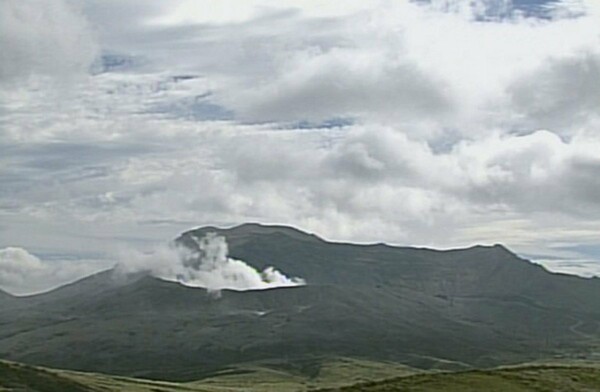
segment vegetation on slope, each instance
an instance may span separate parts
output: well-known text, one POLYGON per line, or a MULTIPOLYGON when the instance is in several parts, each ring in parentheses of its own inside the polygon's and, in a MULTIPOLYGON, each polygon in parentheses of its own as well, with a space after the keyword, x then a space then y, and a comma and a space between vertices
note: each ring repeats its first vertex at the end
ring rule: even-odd
POLYGON ((0 361, 0 392, 16 391, 41 392, 98 392, 102 391, 151 392, 232 392, 237 391, 272 392, 300 391, 313 390, 317 388, 342 386, 368 380, 379 380, 400 375, 414 374, 414 370, 399 364, 372 362, 346 358, 338 358, 320 362, 306 361, 303 366, 291 365, 281 362, 270 362, 242 365, 223 370, 202 380, 188 383, 174 383, 113 376, 102 374, 49 369, 10 362, 0 361))
POLYGON ((0 362, 0 391, 32 391, 55 392, 71 391, 76 392, 87 392, 92 390, 85 386, 85 385, 61 376, 53 372, 38 368, 7 362, 0 362))
POLYGON ((565 364, 527 365, 487 370, 476 370, 456 372, 443 372, 413 373, 411 369, 395 364, 370 362, 343 358, 330 361, 319 369, 293 369, 281 367, 273 363, 266 363, 234 368, 220 372, 206 379, 189 383, 172 383, 110 376, 101 374, 54 370, 8 362, 0 361, 0 392, 26 391, 31 392, 198 392, 301 392, 305 391, 336 392, 426 392, 431 391, 460 392, 480 391, 493 392, 555 392, 600 391, 600 367, 587 364, 565 364), (358 382, 371 379, 380 379, 380 381, 358 382))
POLYGON ((0 392, 109 392, 177 392, 192 391, 199 392, 206 391, 205 389, 188 387, 184 385, 108 376, 100 374, 63 371, 30 366, 11 362, 0 361, 0 392))
POLYGON ((364 383, 351 386, 328 390, 328 391, 351 392, 393 392, 397 391, 408 392, 435 392, 439 391, 452 392, 477 392, 481 391, 492 392, 551 392, 556 391, 567 392, 600 391, 600 367, 586 366, 537 365, 485 370, 475 370, 451 373, 432 373, 415 375, 376 382, 364 383))
POLYGON ((200 381, 188 384, 218 391, 252 391, 263 392, 304 391, 327 387, 331 388, 349 385, 370 380, 381 380, 402 375, 410 375, 420 371, 400 364, 387 362, 377 362, 347 358, 331 358, 329 359, 317 359, 288 363, 284 362, 268 361, 231 368, 217 373, 200 381))

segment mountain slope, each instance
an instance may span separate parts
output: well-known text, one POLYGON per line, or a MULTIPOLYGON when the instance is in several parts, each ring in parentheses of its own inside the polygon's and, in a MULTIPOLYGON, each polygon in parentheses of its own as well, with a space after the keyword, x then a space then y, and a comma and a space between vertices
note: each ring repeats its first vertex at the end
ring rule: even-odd
POLYGON ((600 387, 600 367, 594 366, 535 365, 527 365, 518 367, 487 370, 476 370, 465 372, 429 374, 422 374, 381 381, 365 383, 335 389, 321 390, 332 392, 390 392, 394 391, 413 392, 435 392, 439 391, 454 392, 478 392, 482 391, 495 392, 503 392, 508 391, 517 392, 578 391, 597 391, 600 387))
POLYGON ((15 298, 16 297, 0 289, 0 304, 2 304, 14 301, 15 298))
POLYGON ((189 383, 173 383, 108 376, 103 374, 75 372, 28 366, 11 362, 0 361, 0 391, 59 392, 97 392, 101 391, 126 392, 237 392, 241 391, 266 392, 338 391, 342 392, 433 391, 465 392, 476 391, 525 391, 595 391, 600 384, 600 366, 572 363, 540 365, 526 365, 504 368, 447 373, 429 372, 414 372, 396 364, 363 362, 346 359, 338 359, 326 363, 312 376, 303 375, 292 369, 277 368, 275 363, 248 365, 223 371, 203 380, 189 383))
POLYGON ((80 383, 62 377, 57 374, 40 369, 8 362, 0 361, 0 391, 18 391, 51 392, 73 391, 74 392, 88 392, 93 390, 80 383))
POLYGON ((247 224, 230 229, 202 228, 182 234, 176 241, 190 247, 197 246, 192 236, 201 237, 212 231, 227 237, 231 256, 261 268, 272 265, 288 274, 307 279, 307 286, 243 292, 223 291, 218 298, 202 289, 188 287, 141 274, 124 276, 116 271, 106 271, 45 294, 18 299, 18 313, 0 308, 0 357, 45 366, 174 380, 194 380, 239 363, 274 359, 293 366, 308 360, 317 364, 324 358, 338 356, 401 362, 411 367, 457 369, 513 363, 554 356, 593 356, 598 350, 600 319, 600 281, 550 273, 539 266, 519 258, 502 246, 482 247, 445 251, 386 246, 331 243, 292 228, 247 224))
POLYGON ((0 311, 4 309, 8 309, 13 307, 19 302, 17 298, 14 296, 4 291, 0 290, 0 311))
POLYGON ((73 372, 29 366, 12 362, 0 361, 0 392, 15 392, 19 391, 36 392, 98 392, 102 391, 121 392, 173 392, 177 391, 206 392, 211 390, 200 387, 187 387, 186 385, 116 377, 99 374, 73 372))
POLYGON ((176 241, 192 248, 198 248, 191 236, 200 238, 209 232, 215 232, 226 237, 229 244, 231 257, 244 260, 261 269, 273 264, 290 275, 303 277, 311 284, 406 286, 420 291, 433 292, 449 296, 488 295, 517 295, 532 296, 549 302, 581 307, 587 310, 591 307, 600 312, 600 307, 589 294, 596 293, 600 279, 586 279, 568 275, 552 274, 539 265, 524 261, 501 245, 489 246, 475 246, 471 248, 446 251, 440 251, 428 249, 390 246, 384 244, 364 245, 327 242, 317 237, 289 227, 247 224, 228 229, 202 228, 183 233, 176 241))
POLYGON ((414 370, 394 363, 387 363, 360 361, 344 358, 333 358, 324 362, 320 367, 311 369, 312 375, 303 374, 302 369, 287 368, 281 363, 274 362, 245 364, 217 373, 205 379, 188 383, 175 383, 110 376, 105 374, 77 372, 30 366, 12 362, 0 361, 0 391, 57 392, 98 392, 102 391, 151 392, 173 392, 177 391, 204 392, 274 391, 283 392, 313 390, 317 388, 344 386, 367 380, 381 380, 404 375, 415 374, 414 370))

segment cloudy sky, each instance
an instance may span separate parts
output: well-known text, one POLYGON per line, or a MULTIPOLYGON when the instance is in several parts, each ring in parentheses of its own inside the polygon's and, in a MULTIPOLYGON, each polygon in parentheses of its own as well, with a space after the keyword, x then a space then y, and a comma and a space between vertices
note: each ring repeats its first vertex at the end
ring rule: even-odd
POLYGON ((396 0, 339 2, 308 0, 3 0, 0 7, 0 287, 15 293, 38 291, 109 266, 123 248, 145 249, 173 238, 186 229, 209 224, 228 226, 250 221, 293 225, 332 240, 388 243, 442 248, 501 243, 523 256, 555 269, 587 275, 600 273, 600 5, 597 0, 396 0))

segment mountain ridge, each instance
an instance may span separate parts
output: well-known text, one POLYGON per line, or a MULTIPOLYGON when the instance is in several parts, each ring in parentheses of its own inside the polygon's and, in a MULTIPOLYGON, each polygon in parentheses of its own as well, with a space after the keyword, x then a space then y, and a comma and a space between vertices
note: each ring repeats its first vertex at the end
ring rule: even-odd
POLYGON ((421 246, 414 246, 391 244, 384 242, 354 242, 341 240, 339 241, 325 239, 317 234, 305 231, 297 227, 279 224, 265 224, 254 222, 250 222, 226 227, 219 227, 212 225, 199 227, 185 231, 175 239, 176 242, 185 236, 198 233, 203 234, 210 232, 214 232, 220 235, 225 234, 236 236, 245 235, 286 234, 291 237, 316 240, 330 244, 359 246, 360 247, 374 247, 379 246, 400 249, 408 249, 429 251, 436 252, 461 251, 472 249, 490 249, 503 250, 516 255, 505 245, 498 243, 490 245, 476 244, 468 246, 462 247, 439 249, 431 247, 421 246))
POLYGON ((191 236, 203 236, 212 231, 227 238, 230 256, 243 261, 260 270, 272 265, 288 275, 306 279, 306 286, 244 291, 221 290, 220 295, 142 274, 119 275, 117 270, 108 270, 44 294, 16 299, 12 310, 0 308, 0 358, 53 367, 173 380, 194 380, 241 362, 269 360, 283 361, 291 366, 329 356, 341 356, 377 361, 393 361, 417 368, 459 369, 501 365, 557 356, 595 356, 600 345, 600 280, 551 273, 540 266, 520 258, 503 246, 479 246, 449 251, 329 242, 294 229, 246 225, 241 228, 219 229, 204 227, 185 232, 174 241, 197 251, 197 243, 191 236))

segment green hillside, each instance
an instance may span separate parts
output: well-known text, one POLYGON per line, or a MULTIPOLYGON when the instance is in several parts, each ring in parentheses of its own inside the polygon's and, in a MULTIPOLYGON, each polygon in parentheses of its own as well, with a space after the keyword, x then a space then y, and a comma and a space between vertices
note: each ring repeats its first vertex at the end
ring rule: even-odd
POLYGON ((381 380, 402 375, 415 374, 416 370, 397 364, 372 362, 346 358, 337 358, 328 360, 304 362, 304 366, 291 365, 284 363, 270 362, 242 365, 223 370, 202 380, 186 383, 176 383, 112 376, 103 374, 68 371, 36 367, 8 361, 0 361, 0 392, 16 391, 41 392, 76 392, 109 391, 146 392, 169 392, 180 391, 217 392, 254 391, 259 392, 282 391, 302 391, 343 386, 370 380, 381 380))
POLYGON ((31 391, 60 392, 64 391, 83 392, 92 391, 93 389, 89 388, 84 385, 50 371, 18 364, 2 361, 0 364, 0 391, 31 391))
POLYGON ((600 368, 596 366, 532 365, 490 370, 476 370, 452 373, 422 374, 398 378, 377 382, 366 383, 322 391, 357 392, 393 392, 397 391, 408 392, 478 392, 482 391, 491 392, 550 392, 559 391, 563 392, 600 391, 600 368))
POLYGON ((188 387, 176 384, 115 377, 99 374, 62 371, 30 366, 11 362, 0 361, 0 392, 98 392, 102 391, 145 392, 205 391, 205 389, 188 387))
POLYGON ((0 361, 0 392, 26 391, 31 392, 99 392, 103 391, 128 392, 289 392, 317 391, 324 392, 390 392, 394 391, 419 392, 437 391, 454 392, 484 391, 488 392, 503 391, 517 392, 534 391, 545 392, 564 391, 600 391, 600 366, 587 364, 577 365, 528 365, 488 370, 475 370, 450 373, 418 372, 400 365, 389 363, 378 363, 342 358, 329 361, 317 369, 288 368, 276 363, 257 364, 232 368, 199 381, 187 383, 172 383, 110 376, 101 374, 54 370, 8 362, 0 361))

